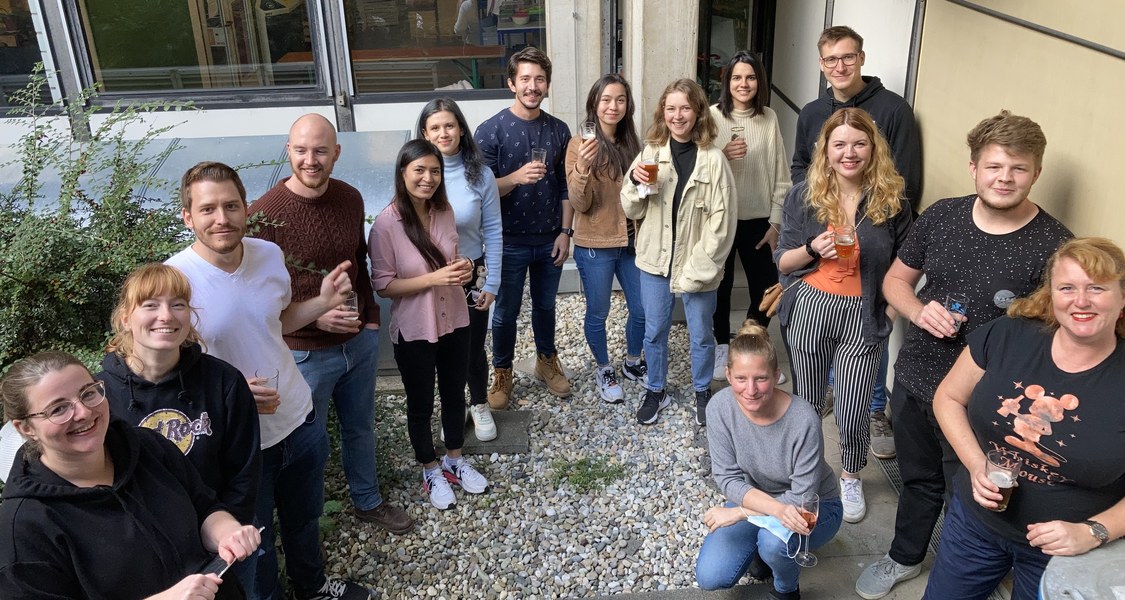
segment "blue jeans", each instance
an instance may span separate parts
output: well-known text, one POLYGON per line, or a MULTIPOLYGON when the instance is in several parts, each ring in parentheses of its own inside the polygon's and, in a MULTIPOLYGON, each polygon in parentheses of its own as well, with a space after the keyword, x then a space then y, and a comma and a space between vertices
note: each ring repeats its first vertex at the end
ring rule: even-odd
POLYGON ((884 344, 883 352, 880 361, 879 369, 877 373, 874 390, 869 410, 872 413, 885 411, 887 404, 886 382, 888 374, 889 360, 889 344, 884 344))
POLYGON ((257 569, 257 583, 258 597, 264 600, 279 600, 283 598, 278 579, 278 562, 275 548, 274 511, 276 506, 288 578, 300 598, 317 591, 326 582, 319 535, 319 518, 323 512, 324 496, 324 471, 328 455, 328 440, 326 431, 311 412, 309 418, 279 443, 262 451, 262 476, 257 501, 256 524, 263 526, 257 569))
POLYGON ((1011 569, 1013 580, 1012 600, 1035 600, 1038 596, 1039 583, 1050 557, 1025 541, 1015 542, 997 534, 981 522, 965 507, 959 495, 955 492, 946 512, 937 558, 928 580, 924 598, 935 600, 953 598, 968 600, 987 598, 1011 569))
MULTIPOLYGON (((669 278, 640 271, 640 288, 645 317, 644 351, 648 365, 647 387, 655 392, 665 390, 668 365, 668 340, 675 297, 671 291, 669 278)), ((712 322, 717 299, 717 291, 682 294, 690 341, 690 354, 693 389, 699 391, 710 389, 715 361, 715 340, 712 329, 712 322)))
MULTIPOLYGON (((791 556, 796 555, 799 535, 793 534, 787 545, 769 531, 753 524, 745 519, 731 525, 717 529, 706 536, 699 553, 696 565, 696 577, 700 588, 708 590, 732 588, 746 572, 754 555, 758 555, 773 571, 775 590, 784 593, 793 592, 798 588, 800 569, 791 556)), ((817 523, 810 536, 809 545, 812 550, 825 544, 835 536, 841 526, 843 509, 840 499, 824 500, 820 505, 817 523)), ((727 502, 724 506, 733 507, 733 503, 727 502)))
POLYGON ((609 364, 606 330, 606 322, 609 313, 613 279, 615 274, 624 293, 628 311, 628 315, 625 330, 627 355, 638 356, 642 353, 645 329, 644 311, 640 296, 639 270, 635 265, 635 256, 627 247, 609 248, 590 248, 575 246, 574 257, 581 279, 586 301, 584 328, 585 338, 598 365, 603 366, 609 364))
POLYGON ((530 273, 531 321, 537 353, 550 357, 557 353, 555 342, 555 303, 563 267, 555 265, 552 256, 553 244, 532 245, 510 244, 505 243, 503 247, 503 259, 501 273, 501 282, 494 308, 492 325, 493 347, 493 366, 497 368, 512 368, 517 332, 517 322, 522 304, 524 283, 530 273))
POLYGON ((370 510, 383 502, 379 488, 376 470, 376 452, 373 426, 379 330, 364 328, 358 334, 343 344, 322 350, 292 352, 298 368, 310 387, 319 425, 326 430, 329 400, 333 401, 338 419, 343 465, 353 504, 360 510, 370 510))

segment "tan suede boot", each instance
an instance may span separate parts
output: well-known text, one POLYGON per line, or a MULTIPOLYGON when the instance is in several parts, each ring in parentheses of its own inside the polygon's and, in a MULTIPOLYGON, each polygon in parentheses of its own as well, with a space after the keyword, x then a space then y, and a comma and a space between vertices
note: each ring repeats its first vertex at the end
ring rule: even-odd
POLYGON ((512 368, 500 368, 496 367, 494 371, 493 383, 487 395, 487 401, 491 410, 505 410, 508 408, 513 387, 512 368))
POLYGON ((540 379, 545 382, 552 394, 563 399, 571 395, 570 384, 566 377, 561 364, 558 358, 557 354, 549 357, 538 353, 535 369, 535 375, 540 379))

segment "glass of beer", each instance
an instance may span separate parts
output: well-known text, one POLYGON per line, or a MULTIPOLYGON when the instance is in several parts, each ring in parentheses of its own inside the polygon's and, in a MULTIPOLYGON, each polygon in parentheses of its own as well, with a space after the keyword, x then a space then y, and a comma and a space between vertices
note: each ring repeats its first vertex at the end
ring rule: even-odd
POLYGON ((641 166, 646 173, 649 179, 647 184, 654 194, 659 187, 658 177, 659 167, 656 157, 642 159, 641 166))
POLYGON ((853 256, 856 244, 856 238, 854 226, 845 225, 833 226, 833 238, 837 255, 841 259, 848 259, 853 256))
POLYGON ((987 453, 987 459, 986 474, 989 480, 999 487, 1002 498, 995 509, 990 509, 996 512, 1006 511, 1013 490, 1018 485, 1017 481, 1021 466, 1021 461, 1017 458, 998 450, 994 450, 987 453))
MULTIPOLYGON (((819 495, 812 492, 807 492, 802 496, 798 511, 805 520, 810 531, 815 528, 817 522, 819 509, 819 495)), ((803 567, 811 567, 817 565, 818 561, 817 557, 810 552, 809 547, 809 536, 798 534, 798 551, 794 558, 795 563, 803 567), (801 550, 803 541, 804 550, 801 550)))

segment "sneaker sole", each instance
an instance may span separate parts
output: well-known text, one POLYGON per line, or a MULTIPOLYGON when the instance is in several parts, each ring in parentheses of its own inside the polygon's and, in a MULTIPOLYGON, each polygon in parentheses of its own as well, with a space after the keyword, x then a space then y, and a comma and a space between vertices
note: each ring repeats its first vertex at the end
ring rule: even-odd
POLYGON ((866 508, 857 516, 850 516, 845 512, 842 518, 845 522, 853 524, 857 523, 863 520, 866 515, 866 508))
POLYGON ((855 593, 866 600, 877 600, 886 596, 892 591, 895 585, 902 582, 907 581, 916 577, 921 573, 920 567, 917 571, 901 577, 896 580, 887 591, 880 593, 870 593, 861 591, 857 582, 855 589, 855 593))
POLYGON ((872 450, 872 454, 875 458, 883 460, 887 460, 894 459, 898 452, 883 453, 879 453, 872 450))
POLYGON ((623 394, 615 397, 607 394, 605 390, 599 389, 599 394, 603 402, 607 404, 621 404, 624 400, 623 394))
POLYGON ((654 415, 648 421, 638 418, 639 424, 648 425, 655 424, 659 419, 660 412, 670 406, 671 402, 670 397, 666 396, 660 403, 654 415))

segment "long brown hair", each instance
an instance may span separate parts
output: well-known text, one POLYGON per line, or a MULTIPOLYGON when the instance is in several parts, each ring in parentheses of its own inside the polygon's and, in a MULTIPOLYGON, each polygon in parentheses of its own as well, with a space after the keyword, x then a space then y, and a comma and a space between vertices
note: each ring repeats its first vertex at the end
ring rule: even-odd
POLYGON ((406 235, 433 271, 443 268, 449 260, 434 243, 415 210, 405 183, 405 169, 411 163, 426 156, 434 156, 441 171, 441 179, 428 203, 429 207, 437 211, 452 210, 445 193, 444 176, 444 163, 440 151, 431 143, 423 139, 416 139, 407 142, 400 151, 396 163, 395 195, 392 201, 402 221, 406 235))
POLYGON ((873 145, 871 160, 862 173, 861 190, 867 199, 865 215, 876 225, 880 225, 901 211, 904 180, 897 172, 886 141, 867 112, 858 108, 842 108, 831 115, 825 122, 818 135, 812 160, 807 173, 807 203, 816 209, 816 217, 819 223, 846 223, 846 216, 841 213, 839 188, 835 171, 829 165, 827 155, 828 141, 833 131, 839 127, 846 125, 865 133, 873 145))
POLYGON ((595 129, 595 136, 599 142, 597 152, 591 170, 592 175, 596 178, 603 174, 615 179, 625 173, 634 159, 640 152, 640 142, 634 123, 635 104, 629 83, 620 75, 613 73, 604 75, 591 87, 586 100, 586 120, 599 125, 595 129), (626 99, 625 113, 615 127, 614 140, 607 139, 601 129, 597 113, 597 109, 605 89, 611 84, 618 84, 623 87, 626 99))

